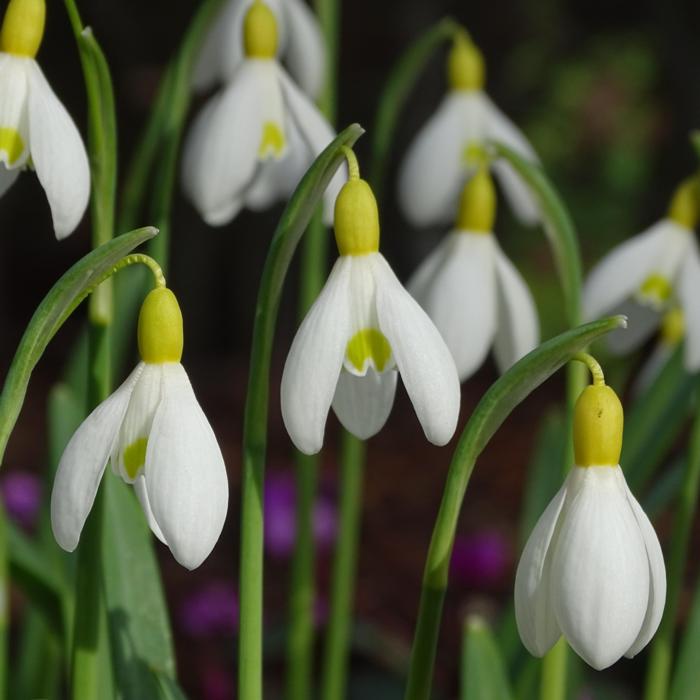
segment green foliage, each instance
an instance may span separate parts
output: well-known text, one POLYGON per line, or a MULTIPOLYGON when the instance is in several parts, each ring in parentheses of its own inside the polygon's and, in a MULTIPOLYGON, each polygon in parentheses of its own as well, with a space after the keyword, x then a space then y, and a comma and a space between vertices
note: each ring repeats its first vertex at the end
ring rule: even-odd
POLYGON ((478 617, 472 616, 466 620, 464 627, 461 676, 462 680, 461 689, 461 700, 511 700, 512 694, 501 654, 491 631, 485 621, 478 617))

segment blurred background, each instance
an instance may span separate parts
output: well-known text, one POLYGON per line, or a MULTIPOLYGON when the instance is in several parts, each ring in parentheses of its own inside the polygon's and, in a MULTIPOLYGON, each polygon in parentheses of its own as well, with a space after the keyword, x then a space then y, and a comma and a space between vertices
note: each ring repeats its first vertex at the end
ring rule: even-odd
MULTIPOLYGON (((488 94, 528 135, 569 207, 577 225, 586 269, 613 245, 661 218, 675 185, 697 166, 687 133, 700 125, 700 5, 696 2, 564 2, 560 0, 492 0, 487 3, 352 0, 343 8, 339 88, 339 128, 356 121, 371 131, 378 98, 395 60, 428 26, 449 14, 466 26, 486 57, 488 94)), ((162 546, 158 546, 176 641, 182 685, 193 699, 233 698, 237 595, 240 440, 254 305, 263 261, 281 206, 262 216, 245 213, 224 229, 209 228, 178 192, 174 210, 169 284, 179 296, 185 320, 186 342, 184 361, 200 400, 224 449, 232 490, 228 524, 214 554, 193 574, 181 569, 162 546)), ((369 444, 357 593, 352 698, 401 698, 403 671, 413 630, 423 564, 453 445, 442 450, 427 443, 402 389, 386 428, 369 444)), ((470 486, 461 522, 438 659, 437 687, 442 697, 456 697, 462 620, 471 611, 478 611, 496 626, 511 600, 514 571, 521 546, 518 533, 524 476, 535 451, 538 425, 563 401, 563 377, 557 376, 518 408, 481 458, 470 486)), ((122 175, 132 155, 164 70, 196 8, 197 2, 82 0, 83 22, 92 26, 109 59, 116 90, 122 175)), ((89 217, 66 242, 55 242, 47 203, 36 178, 24 175, 0 203, 0 374, 4 375, 32 312, 56 278, 89 249, 89 217)), ((273 367, 269 461, 266 614, 270 692, 281 685, 288 566, 293 542, 293 469, 290 442, 281 423, 277 393, 282 365, 296 326, 295 277, 293 273, 284 295, 273 367)), ((78 312, 57 336, 36 371, 22 415, 9 446, 0 482, 9 511, 31 531, 46 462, 45 401, 70 353, 84 312, 78 312)), ((446 230, 413 230, 400 215, 394 199, 395 172, 402 153, 445 94, 444 49, 427 66, 407 104, 394 139, 382 212, 382 251, 404 280, 446 230)), ((561 299, 549 249, 541 231, 520 228, 503 206, 496 222, 496 236, 530 283, 537 301, 545 338, 565 328, 561 299)), ((47 33, 38 60, 59 97, 85 134, 85 97, 78 55, 62 3, 49 3, 47 33)), ((337 420, 330 418, 317 515, 319 633, 323 630, 335 520, 337 420)), ((600 676, 614 697, 636 697, 637 662, 624 662, 600 676)), ((491 362, 463 386, 462 424, 497 373, 491 362)), ((20 625, 24 601, 13 595, 13 620, 20 625)), ((356 146, 361 165, 368 157, 369 137, 356 146)), ((554 413, 548 436, 562 426, 554 413)), ((663 543, 665 519, 657 520, 663 543)))

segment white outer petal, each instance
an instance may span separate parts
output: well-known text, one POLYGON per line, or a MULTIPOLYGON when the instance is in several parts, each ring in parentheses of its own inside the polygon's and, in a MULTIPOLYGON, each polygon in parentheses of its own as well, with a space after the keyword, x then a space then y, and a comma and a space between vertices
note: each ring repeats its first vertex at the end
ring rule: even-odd
MULTIPOLYGON (((23 141, 23 151, 10 166, 9 161, 9 155, 4 150, 0 151, 0 164, 4 164, 4 168, 15 170, 24 167, 29 157, 30 150, 29 145, 27 112, 28 102, 28 82, 29 64, 33 59, 23 58, 0 52, 0 94, 2 98, 0 102, 0 128, 8 128, 18 131, 23 141)), ((17 176, 15 171, 12 180, 17 176)))
POLYGON ((403 287, 381 254, 377 253, 372 256, 372 262, 376 284, 376 298, 379 329, 389 341, 401 377, 428 440, 437 445, 445 445, 454 434, 459 414, 460 402, 460 388, 458 374, 452 357, 439 332, 425 312, 403 287))
POLYGON ((348 257, 341 257, 336 262, 323 289, 300 326, 293 341, 285 363, 281 384, 281 407, 284 424, 295 446, 304 454, 316 454, 322 447, 327 416, 335 391, 342 365, 347 343, 350 338, 350 280, 352 260, 348 257))
POLYGON ((224 91, 212 97, 194 121, 185 143, 182 164, 182 176, 184 189, 207 223, 211 225, 222 225, 229 222, 241 206, 245 188, 249 186, 256 169, 258 152, 262 133, 261 100, 260 95, 263 88, 258 81, 258 72, 255 62, 245 61, 224 91))
POLYGON ((134 387, 143 369, 143 364, 139 364, 120 387, 107 399, 93 410, 78 428, 65 449, 58 466, 51 497, 51 522, 56 541, 65 551, 73 551, 78 544, 81 532, 94 501, 105 467, 113 448, 134 387))
POLYGON ((351 433, 361 439, 366 440, 378 433, 385 424, 393 406, 398 374, 396 370, 389 370, 380 374, 370 367, 363 377, 341 370, 332 404, 333 409, 342 425, 351 433))
POLYGON ((655 633, 661 621, 664 610, 667 590, 666 573, 663 555, 657 535, 650 521, 627 485, 621 469, 618 474, 618 478, 626 493, 629 504, 637 520, 644 542, 648 559, 650 581, 648 606, 642 627, 637 638, 631 648, 626 651, 625 656, 631 658, 640 652, 649 642, 655 633))
POLYGON ((498 317, 494 345, 494 354, 500 371, 504 372, 538 345, 540 336, 538 315, 532 295, 522 276, 495 242, 496 283, 498 303, 498 317))
POLYGON ((438 244, 423 260, 419 265, 406 283, 406 288, 417 301, 425 308, 425 298, 434 283, 435 278, 451 255, 455 242, 453 236, 454 232, 449 232, 438 244))
POLYGON ((615 355, 624 355, 635 350, 648 340, 657 329, 662 319, 662 312, 639 302, 632 297, 606 313, 610 315, 623 314, 627 319, 627 325, 623 328, 616 329, 606 335, 604 342, 609 352, 615 355))
POLYGON ((207 557, 215 545, 223 528, 228 506, 228 482, 224 461, 214 433, 195 396, 184 368, 178 362, 164 365, 164 396, 155 416, 147 448, 145 472, 147 496, 155 519, 175 559, 182 565, 191 570, 199 566, 207 557))
POLYGON ((300 0, 286 0, 283 7, 287 30, 287 38, 285 54, 285 60, 296 80, 305 93, 314 98, 318 97, 322 88, 325 75, 326 59, 326 49, 324 40, 317 18, 308 5, 300 0))
MULTIPOLYGON (((541 218, 538 203, 526 184, 507 161, 500 159, 494 162, 492 167, 514 212, 524 225, 533 225, 539 222, 541 218)), ((504 114, 496 106, 487 95, 482 93, 485 115, 485 127, 487 137, 504 144, 531 162, 539 162, 537 155, 527 139, 517 126, 504 114)))
POLYGON ((34 60, 28 64, 29 97, 28 110, 30 151, 37 175, 46 193, 51 210, 56 237, 60 240, 73 232, 84 215, 90 196, 90 170, 86 150, 79 132, 74 122, 47 82, 39 66, 34 60))
POLYGON ((450 221, 456 214, 456 203, 468 172, 463 161, 464 135, 472 128, 474 132, 474 140, 482 140, 479 135, 482 118, 482 106, 477 92, 452 91, 446 95, 436 111, 421 129, 407 151, 399 170, 398 197, 403 213, 412 224, 422 226, 450 221))
POLYGON ((165 538, 156 521, 148 498, 145 476, 141 474, 136 479, 133 484, 134 489, 145 516, 147 522, 150 529, 157 539, 167 546, 165 538))
POLYGON ((552 600, 559 627, 573 649, 593 668, 601 670, 615 663, 634 643, 642 627, 649 599, 649 567, 646 547, 635 516, 616 472, 620 467, 574 467, 559 525, 559 530, 552 554, 551 575, 552 600))
POLYGON ((551 596, 551 553, 550 548, 566 496, 568 478, 540 517, 527 542, 520 559, 516 573, 514 592, 516 622, 523 644, 531 654, 541 657, 554 645, 561 635, 554 614, 551 596))
POLYGON ((695 237, 691 232, 691 244, 682 265, 677 287, 677 293, 684 314, 685 330, 684 362, 686 370, 690 372, 696 372, 700 370, 700 255, 695 237))
POLYGON ((616 247, 594 266, 586 280, 583 292, 584 317, 588 320, 594 320, 620 304, 638 290, 653 269, 657 259, 669 243, 669 238, 673 238, 679 227, 667 219, 663 219, 645 231, 629 239, 616 247))

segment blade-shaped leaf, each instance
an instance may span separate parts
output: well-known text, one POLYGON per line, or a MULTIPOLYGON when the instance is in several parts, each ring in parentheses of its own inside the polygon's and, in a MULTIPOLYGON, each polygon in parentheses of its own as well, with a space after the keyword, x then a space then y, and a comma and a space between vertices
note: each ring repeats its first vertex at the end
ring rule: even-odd
POLYGON ((695 592, 692 607, 678 651, 676 666, 673 676, 669 696, 670 700, 694 700, 697 696, 697 692, 700 685, 700 665, 697 661, 700 657, 700 584, 697 584, 695 592))
POLYGON ((23 336, 7 376, 0 399, 0 465, 8 441, 22 406, 31 374, 48 344, 60 327, 95 285, 119 260, 140 244, 156 235, 156 229, 149 227, 127 233, 101 246, 84 257, 66 272, 50 290, 35 312, 23 336))
POLYGON ((492 633, 485 621, 477 616, 471 616, 464 625, 461 676, 462 681, 461 690, 461 700, 511 700, 512 694, 502 658, 492 633))

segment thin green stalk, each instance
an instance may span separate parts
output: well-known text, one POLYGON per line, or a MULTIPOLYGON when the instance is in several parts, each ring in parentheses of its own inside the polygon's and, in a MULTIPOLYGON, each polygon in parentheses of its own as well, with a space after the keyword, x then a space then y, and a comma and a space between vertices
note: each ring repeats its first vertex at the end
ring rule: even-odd
POLYGON ((687 467, 684 475, 671 538, 671 550, 668 562, 668 587, 664 614, 651 648, 651 653, 647 671, 645 691, 645 700, 663 700, 667 697, 673 656, 674 633, 679 601, 686 565, 691 532, 698 499, 698 491, 700 487, 700 410, 696 416, 692 430, 687 467))
POLYGON ((340 499, 339 528, 332 576, 329 619, 321 689, 321 700, 341 700, 345 697, 348 666, 354 592, 361 516, 362 488, 366 450, 365 443, 348 432, 343 430, 340 459, 341 475, 339 487, 340 499))
POLYGON ((326 55, 326 78, 324 87, 318 101, 319 108, 331 124, 335 124, 337 113, 337 84, 340 44, 341 0, 313 0, 314 8, 320 24, 325 41, 326 55))

